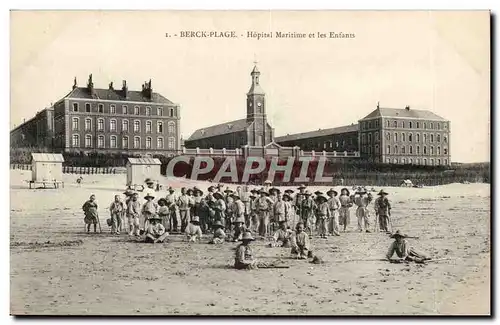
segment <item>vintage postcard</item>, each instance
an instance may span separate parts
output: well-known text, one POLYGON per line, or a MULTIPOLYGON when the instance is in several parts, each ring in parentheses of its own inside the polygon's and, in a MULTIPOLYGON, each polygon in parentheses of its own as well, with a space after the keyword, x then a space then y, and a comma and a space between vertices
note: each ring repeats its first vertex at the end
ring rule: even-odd
POLYGON ((18 10, 10 12, 10 314, 15 315, 242 315, 356 315, 491 315, 490 60, 490 11, 28 11, 18 10))

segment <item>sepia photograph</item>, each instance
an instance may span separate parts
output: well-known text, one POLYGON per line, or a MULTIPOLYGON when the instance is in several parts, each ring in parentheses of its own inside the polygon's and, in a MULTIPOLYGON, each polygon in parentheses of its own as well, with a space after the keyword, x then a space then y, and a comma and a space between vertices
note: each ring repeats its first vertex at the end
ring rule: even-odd
POLYGON ((10 10, 10 42, 10 316, 299 316, 491 316, 491 93, 491 12, 487 10, 450 11, 230 10, 111 11, 103 10, 10 10))

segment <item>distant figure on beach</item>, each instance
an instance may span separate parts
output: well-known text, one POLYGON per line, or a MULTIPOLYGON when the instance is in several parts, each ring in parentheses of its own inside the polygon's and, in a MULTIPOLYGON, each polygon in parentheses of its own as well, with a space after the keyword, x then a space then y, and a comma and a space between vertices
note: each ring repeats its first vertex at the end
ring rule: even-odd
POLYGON ((408 241, 404 238, 408 237, 404 234, 402 234, 399 230, 390 237, 396 239, 390 246, 387 254, 386 255, 387 260, 397 262, 409 261, 413 261, 417 263, 424 263, 428 260, 432 260, 427 256, 416 251, 411 247, 409 245, 408 241), (395 260, 391 259, 395 252, 399 259, 395 260))
POLYGON ((90 200, 86 201, 82 207, 82 209, 84 212, 85 216, 84 221, 86 225, 87 223, 87 232, 90 232, 90 225, 93 224, 94 228, 94 233, 98 232, 97 231, 98 215, 98 210, 97 212, 98 206, 96 200, 96 198, 94 194, 92 194, 89 199, 90 200))
POLYGON ((79 176, 76 181, 79 186, 80 186, 83 180, 83 177, 81 176, 79 176))

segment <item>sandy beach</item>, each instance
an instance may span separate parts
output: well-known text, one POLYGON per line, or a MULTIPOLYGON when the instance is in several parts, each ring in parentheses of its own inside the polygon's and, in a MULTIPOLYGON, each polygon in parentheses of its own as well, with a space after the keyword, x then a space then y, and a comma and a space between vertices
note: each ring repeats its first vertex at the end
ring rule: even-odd
MULTIPOLYGON (((356 231, 356 222, 353 208, 348 232, 325 240, 314 236, 312 243, 315 253, 327 262, 319 265, 289 258, 289 249, 268 248, 265 241, 254 241, 254 257, 267 261, 281 260, 291 268, 242 271, 232 269, 235 243, 226 243, 219 247, 206 244, 208 237, 199 244, 187 244, 182 236, 172 236, 167 244, 140 244, 126 234, 111 235, 105 221, 109 216, 107 209, 115 194, 123 193, 126 175, 85 175, 81 187, 76 184, 77 175, 65 175, 65 189, 28 189, 26 181, 32 176, 30 171, 11 170, 10 258, 11 282, 11 314, 20 315, 340 315, 488 315, 490 311, 490 184, 452 184, 444 186, 420 188, 385 188, 392 203, 392 226, 419 239, 408 239, 411 245, 435 259, 444 259, 426 265, 414 264, 392 264, 372 259, 384 257, 392 240, 384 233, 360 233, 356 231), (85 233, 81 206, 91 193, 96 194, 103 234, 85 233)), ((205 190, 209 184, 182 179, 162 178, 162 184, 177 188, 196 185, 205 190)), ((326 190, 326 187, 310 187, 314 190, 326 190)), ((156 193, 165 197, 165 191, 156 193)))

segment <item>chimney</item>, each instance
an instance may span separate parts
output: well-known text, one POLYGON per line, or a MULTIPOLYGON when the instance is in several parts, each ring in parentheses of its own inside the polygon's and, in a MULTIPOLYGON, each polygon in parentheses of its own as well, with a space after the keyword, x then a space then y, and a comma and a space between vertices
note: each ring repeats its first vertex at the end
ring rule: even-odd
POLYGON ((73 89, 77 88, 77 80, 75 75, 74 79, 74 83, 72 89, 75 90, 73 89))
POLYGON ((94 87, 92 79, 92 74, 90 74, 89 77, 87 85, 88 92, 92 95, 94 95, 94 87))
POLYGON ((409 111, 410 110, 410 106, 408 105, 404 108, 409 111))
POLYGON ((113 86, 113 82, 110 82, 109 85, 109 90, 114 90, 113 86))
POLYGON ((128 90, 126 82, 126 80, 123 80, 122 93, 123 91, 123 97, 127 98, 128 96, 128 90))

